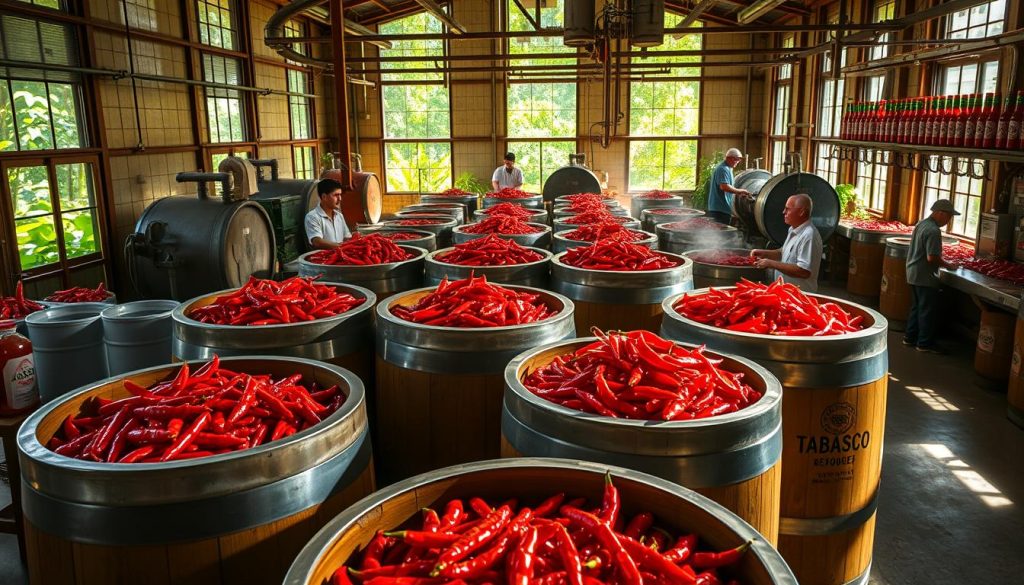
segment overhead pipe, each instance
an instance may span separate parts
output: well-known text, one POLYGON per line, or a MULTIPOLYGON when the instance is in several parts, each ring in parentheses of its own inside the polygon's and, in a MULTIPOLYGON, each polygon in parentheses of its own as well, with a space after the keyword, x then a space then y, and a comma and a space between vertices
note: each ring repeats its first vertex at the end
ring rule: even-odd
POLYGON ((447 26, 452 31, 460 35, 467 32, 464 26, 455 19, 447 14, 434 0, 413 0, 419 5, 425 9, 429 13, 447 26))
MULTIPOLYGON (((533 71, 577 71, 602 70, 605 65, 600 63, 588 64, 579 63, 563 65, 541 65, 503 66, 445 67, 441 66, 429 68, 401 69, 402 73, 444 73, 449 74, 466 73, 505 72, 511 73, 533 71)), ((795 59, 783 60, 697 62, 647 63, 631 63, 623 65, 623 69, 633 71, 654 69, 679 68, 704 69, 726 67, 753 67, 776 66, 787 63, 796 63, 795 59)), ((369 75, 388 73, 393 73, 395 69, 367 69, 363 72, 369 75)))
MULTIPOLYGON (((748 55, 748 50, 740 48, 729 49, 687 50, 659 51, 656 53, 640 51, 612 51, 613 57, 644 59, 654 57, 730 56, 735 55, 748 55)), ((440 58, 436 56, 399 56, 377 57, 355 57, 347 59, 347 63, 364 63, 434 62, 439 60, 448 61, 480 61, 493 60, 493 55, 447 55, 440 58)), ((566 53, 524 53, 505 56, 506 60, 563 60, 573 55, 566 53)), ((770 48, 759 50, 759 54, 787 54, 792 52, 793 48, 770 48)))
MULTIPOLYGON (((309 66, 324 69, 330 69, 333 61, 305 55, 294 50, 291 46, 296 43, 327 43, 331 42, 331 37, 284 37, 284 24, 298 14, 317 8, 329 0, 295 0, 283 6, 272 14, 265 25, 264 36, 264 43, 286 59, 309 66)), ((354 41, 364 41, 363 37, 377 34, 374 31, 358 23, 342 18, 343 27, 354 35, 354 41)), ((392 48, 392 43, 386 39, 364 40, 381 48, 388 49, 392 48)))

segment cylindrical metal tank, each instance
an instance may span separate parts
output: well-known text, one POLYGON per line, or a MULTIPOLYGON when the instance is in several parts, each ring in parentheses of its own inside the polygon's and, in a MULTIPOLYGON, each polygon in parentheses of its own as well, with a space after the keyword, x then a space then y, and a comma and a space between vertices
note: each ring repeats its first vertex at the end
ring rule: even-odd
POLYGON ((595 2, 591 0, 567 0, 564 4, 564 26, 563 41, 564 45, 574 47, 583 46, 593 43, 595 39, 595 2))
POLYGON ((253 273, 274 271, 276 257, 275 237, 269 216, 259 204, 249 200, 225 204, 219 200, 188 197, 168 197, 156 201, 147 208, 137 222, 128 261, 130 275, 136 287, 144 298, 162 298, 184 300, 217 290, 240 287, 253 273))
POLYGON ((664 41, 665 0, 633 0, 632 4, 630 44, 639 47, 649 47, 661 45, 664 41))
POLYGON ((829 182, 815 174, 802 172, 779 175, 767 179, 759 190, 754 190, 766 171, 744 171, 749 173, 741 185, 738 180, 734 182, 737 188, 744 188, 751 191, 752 197, 737 196, 733 198, 733 211, 750 231, 756 231, 775 243, 783 243, 790 227, 783 221, 783 211, 786 201, 790 196, 801 193, 809 195, 813 203, 812 220, 823 241, 829 238, 838 225, 840 211, 838 194, 829 182))
MULTIPOLYGON (((568 165, 555 170, 544 183, 542 191, 544 201, 554 201, 557 197, 580 193, 590 193, 601 194, 600 182, 594 173, 584 166, 574 165, 568 165)), ((568 39, 568 28, 567 30, 566 37, 568 39)))

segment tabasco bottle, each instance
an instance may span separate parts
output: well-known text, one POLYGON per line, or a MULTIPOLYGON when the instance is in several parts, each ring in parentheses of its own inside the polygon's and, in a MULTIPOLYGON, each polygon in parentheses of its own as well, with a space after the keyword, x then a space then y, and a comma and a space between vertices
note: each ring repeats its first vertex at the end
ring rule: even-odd
POLYGON ((1021 129, 1024 122, 1024 91, 1018 91, 1017 94, 1015 109, 1008 128, 1006 148, 1012 150, 1019 150, 1022 144, 1021 137, 1021 129))
POLYGON ((940 106, 939 106, 934 139, 934 145, 939 146, 946 146, 948 143, 948 130, 950 117, 951 103, 951 96, 946 96, 940 99, 940 106))
POLYGON ((972 94, 970 102, 969 111, 965 118, 964 141, 964 146, 970 148, 975 147, 975 135, 977 120, 980 115, 982 106, 981 99, 979 94, 972 94))
POLYGON ((1008 95, 1005 104, 998 121, 997 127, 996 138, 993 146, 997 149, 1005 149, 1007 146, 1007 140, 1010 122, 1017 108, 1016 101, 1012 95, 1008 95))
POLYGON ((920 110, 917 117, 916 132, 916 136, 913 141, 914 144, 919 145, 927 145, 927 128, 930 115, 930 98, 923 98, 920 102, 920 110))
POLYGON ((952 140, 952 145, 959 147, 965 146, 965 137, 966 123, 971 111, 971 94, 959 95, 959 106, 955 113, 955 119, 953 127, 952 140))
POLYGON ((897 101, 893 104, 893 115, 888 127, 889 142, 898 143, 901 141, 900 134, 900 127, 904 121, 906 102, 905 98, 897 101))
POLYGON ((992 106, 985 116, 984 131, 982 142, 979 146, 982 148, 990 149, 994 147, 996 139, 998 125, 1001 113, 999 107, 1001 101, 1001 95, 996 93, 993 98, 992 106))
POLYGON ((918 128, 921 117, 921 108, 922 102, 920 98, 911 99, 908 118, 903 130, 904 138, 904 143, 909 144, 917 144, 918 128))
POLYGON ((40 399, 37 386, 31 341, 16 332, 16 323, 12 320, 0 321, 0 371, 2 375, 0 382, 0 416, 15 415, 30 411, 38 405, 40 399))
POLYGON ((995 97, 993 93, 986 93, 985 96, 984 105, 976 121, 974 141, 974 148, 981 148, 984 140, 984 135, 986 123, 993 105, 995 97))

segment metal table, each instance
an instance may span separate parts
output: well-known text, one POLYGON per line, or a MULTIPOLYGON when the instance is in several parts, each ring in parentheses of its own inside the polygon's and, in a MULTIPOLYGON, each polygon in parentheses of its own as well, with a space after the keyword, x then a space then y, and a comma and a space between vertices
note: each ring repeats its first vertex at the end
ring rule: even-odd
POLYGON ((942 268, 939 273, 940 282, 950 287, 981 299, 1015 314, 1020 310, 1021 298, 1024 294, 1024 287, 1014 285, 1004 281, 985 276, 973 271, 960 268, 953 270, 942 268))

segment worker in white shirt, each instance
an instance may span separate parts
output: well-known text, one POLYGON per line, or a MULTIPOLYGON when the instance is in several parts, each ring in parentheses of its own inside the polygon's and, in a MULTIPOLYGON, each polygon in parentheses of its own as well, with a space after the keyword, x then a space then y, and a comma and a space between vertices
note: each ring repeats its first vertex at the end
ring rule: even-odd
POLYGON ((492 175, 492 188, 495 192, 505 188, 509 188, 520 189, 524 182, 523 172, 515 166, 516 155, 511 152, 507 152, 504 157, 504 161, 503 165, 497 168, 492 175))
POLYGON ((823 249, 821 237, 811 220, 813 206, 811 198, 805 194, 797 194, 788 198, 783 213, 785 223, 790 226, 787 236, 782 248, 773 250, 757 249, 751 251, 750 256, 758 259, 754 267, 774 270, 774 278, 782 277, 784 281, 796 285, 805 291, 812 292, 817 290, 817 282, 823 249))
POLYGON ((320 200, 320 204, 306 214, 304 222, 309 246, 313 249, 330 249, 338 246, 345 240, 351 238, 351 233, 347 226, 340 208, 343 194, 342 184, 333 179, 321 179, 316 186, 320 200))

